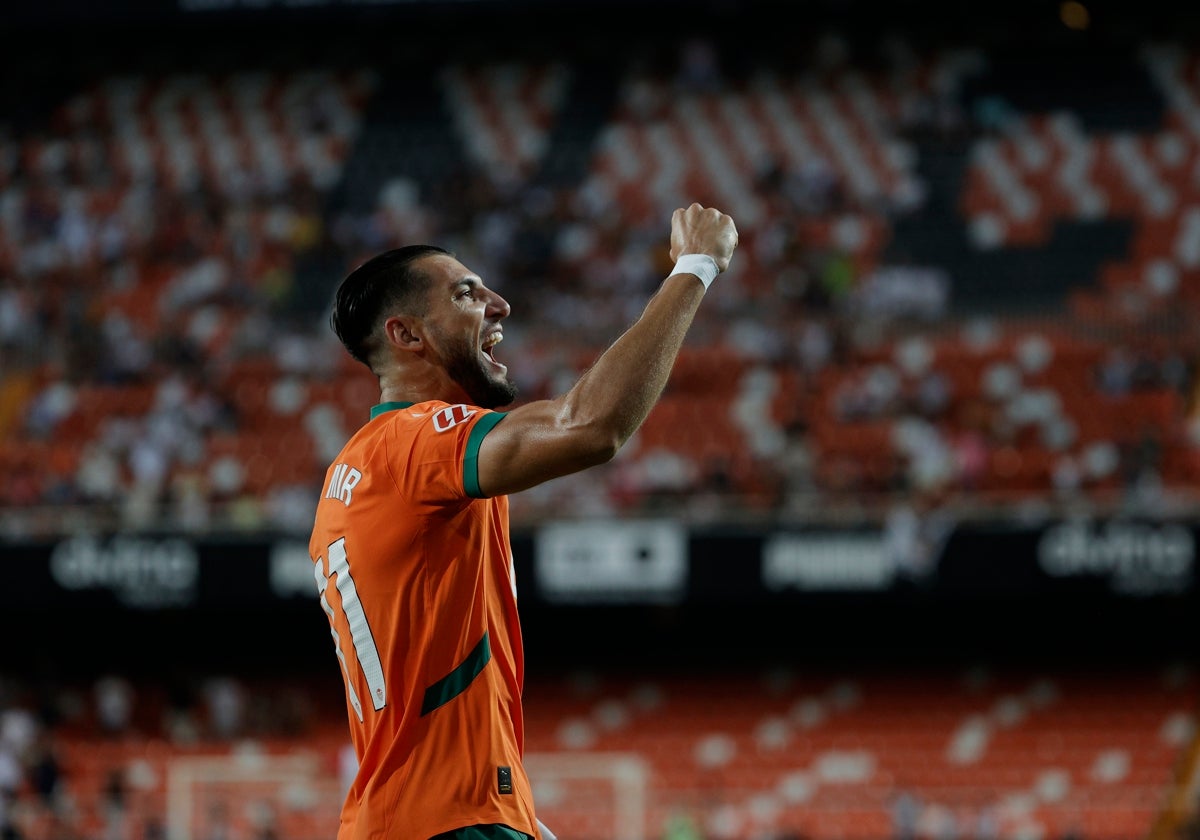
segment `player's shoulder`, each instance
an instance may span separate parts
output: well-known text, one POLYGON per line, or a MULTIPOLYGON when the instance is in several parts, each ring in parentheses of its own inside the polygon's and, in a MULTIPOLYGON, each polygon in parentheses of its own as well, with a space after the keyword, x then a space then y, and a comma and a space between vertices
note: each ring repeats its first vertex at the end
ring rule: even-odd
POLYGON ((415 432, 419 430, 440 433, 448 432, 456 428, 471 425, 477 418, 493 412, 487 409, 465 403, 451 403, 440 400, 431 400, 410 404, 400 404, 378 413, 373 418, 372 425, 381 420, 380 427, 389 426, 395 428, 406 428, 415 432))

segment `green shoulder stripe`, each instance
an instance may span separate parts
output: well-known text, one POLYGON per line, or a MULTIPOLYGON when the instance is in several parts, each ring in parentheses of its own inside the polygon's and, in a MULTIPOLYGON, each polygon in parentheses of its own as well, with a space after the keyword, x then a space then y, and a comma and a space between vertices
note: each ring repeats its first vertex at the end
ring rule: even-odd
POLYGON ((503 412, 492 412, 484 415, 475 423, 468 437, 467 448, 463 465, 463 483, 466 493, 473 498, 483 498, 483 494, 479 485, 478 476, 478 455, 480 446, 487 433, 507 415, 503 412))

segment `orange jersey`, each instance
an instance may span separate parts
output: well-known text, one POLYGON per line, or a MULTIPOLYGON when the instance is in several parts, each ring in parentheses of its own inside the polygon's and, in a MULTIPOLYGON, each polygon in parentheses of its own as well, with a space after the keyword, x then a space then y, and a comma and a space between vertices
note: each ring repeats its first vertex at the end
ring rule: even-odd
POLYGON ((328 470, 310 542, 316 580, 346 684, 349 729, 360 767, 343 806, 338 840, 425 840, 441 833, 476 824, 502 824, 538 837, 530 785, 523 768, 523 654, 509 536, 507 497, 483 498, 477 480, 476 458, 481 440, 505 414, 473 407, 432 401, 416 404, 386 403, 373 408, 370 422, 352 437, 328 470))

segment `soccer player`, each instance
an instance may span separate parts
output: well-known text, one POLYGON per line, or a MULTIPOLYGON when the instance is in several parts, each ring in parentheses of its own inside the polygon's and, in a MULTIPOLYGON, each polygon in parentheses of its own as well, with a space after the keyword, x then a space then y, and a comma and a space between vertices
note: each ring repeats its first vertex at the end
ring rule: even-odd
POLYGON ((523 651, 510 546, 507 495, 610 460, 642 423, 660 395, 705 291, 732 258, 739 237, 733 219, 717 210, 693 204, 672 213, 669 252, 676 265, 636 320, 563 395, 497 412, 515 400, 516 390, 494 353, 510 310, 508 303, 451 254, 431 245, 411 245, 384 252, 351 271, 337 289, 330 323, 349 353, 379 377, 380 401, 327 470, 310 542, 315 578, 345 682, 349 729, 359 766, 343 805, 338 840, 550 840, 553 836, 537 820, 528 777, 523 768, 523 651))

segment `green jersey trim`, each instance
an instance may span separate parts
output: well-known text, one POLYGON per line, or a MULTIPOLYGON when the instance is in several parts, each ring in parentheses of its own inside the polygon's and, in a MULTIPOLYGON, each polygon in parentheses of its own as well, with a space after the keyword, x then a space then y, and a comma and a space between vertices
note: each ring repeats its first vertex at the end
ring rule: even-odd
POLYGON ((411 402, 394 401, 390 401, 374 405, 370 411, 370 419, 374 419, 384 413, 394 410, 410 407, 415 404, 411 402))
POLYGON ((467 448, 463 466, 463 478, 465 493, 474 498, 483 498, 484 496, 478 481, 478 453, 484 437, 501 420, 507 415, 503 412, 492 412, 482 416, 474 425, 468 437, 467 448))
POLYGON ((488 634, 485 630, 483 637, 467 656, 462 663, 447 675, 427 688, 425 692, 420 716, 425 716, 460 695, 479 674, 491 659, 490 643, 488 634))

